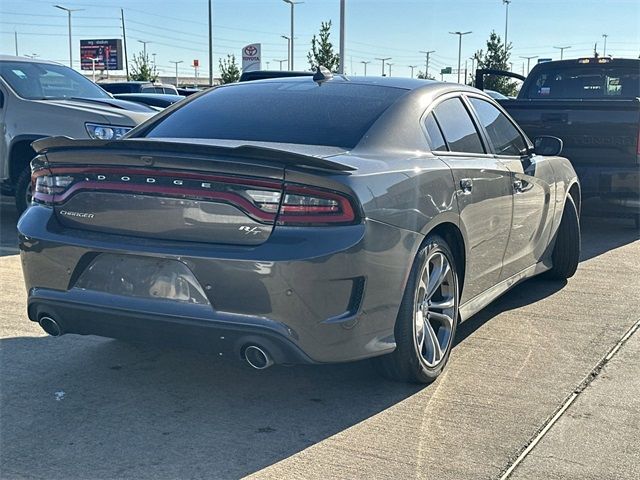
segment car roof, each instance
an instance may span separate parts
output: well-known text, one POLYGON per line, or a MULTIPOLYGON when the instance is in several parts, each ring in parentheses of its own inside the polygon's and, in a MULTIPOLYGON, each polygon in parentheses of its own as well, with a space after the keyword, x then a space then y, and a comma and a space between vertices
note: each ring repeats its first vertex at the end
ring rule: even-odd
POLYGON ((117 95, 117 98, 127 99, 128 98, 160 98, 170 100, 181 99, 186 97, 179 95, 173 94, 155 93, 121 93, 113 95, 117 95))
POLYGON ((47 60, 43 59, 32 58, 20 56, 4 55, 3 53, 0 57, 0 61, 15 62, 36 63, 47 64, 62 65, 61 63, 47 60))

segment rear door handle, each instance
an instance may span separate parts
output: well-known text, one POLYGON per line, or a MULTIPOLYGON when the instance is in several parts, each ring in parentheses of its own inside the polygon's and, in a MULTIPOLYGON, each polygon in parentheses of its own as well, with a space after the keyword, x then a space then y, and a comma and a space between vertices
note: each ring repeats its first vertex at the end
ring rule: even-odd
POLYGON ((473 183, 472 179, 468 178, 464 178, 460 180, 460 186, 462 190, 463 194, 470 194, 473 188, 473 183))

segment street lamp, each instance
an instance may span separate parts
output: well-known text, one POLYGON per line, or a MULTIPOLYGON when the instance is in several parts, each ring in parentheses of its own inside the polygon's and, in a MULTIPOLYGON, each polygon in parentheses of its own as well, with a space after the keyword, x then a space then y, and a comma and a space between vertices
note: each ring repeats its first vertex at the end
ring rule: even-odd
POLYGON ((288 70, 291 70, 290 60, 291 48, 291 39, 290 37, 285 35, 281 35, 281 39, 282 38, 287 40, 287 62, 288 70))
POLYGON ((95 76, 96 68, 95 70, 96 61, 100 59, 96 58, 91 58, 88 60, 91 60, 92 64, 92 79, 95 84, 96 79, 95 76))
POLYGON ((459 36, 459 48, 458 63, 457 82, 460 83, 461 60, 461 53, 462 37, 465 35, 472 33, 472 31, 468 31, 464 32, 456 31, 458 32, 449 32, 450 34, 459 36))
POLYGON ((603 56, 606 56, 606 50, 607 40, 608 34, 602 34, 602 36, 604 39, 604 43, 603 56))
POLYGON ((73 68, 72 51, 72 36, 71 17, 71 13, 76 11, 80 11, 83 9, 71 9, 64 7, 60 5, 54 5, 54 7, 67 12, 68 16, 68 30, 69 52, 69 64, 71 68, 73 68))
POLYGON ((181 63, 183 63, 183 61, 171 61, 169 62, 175 64, 175 85, 177 89, 178 87, 178 65, 181 63))
POLYGON ((509 4, 510 4, 512 0, 502 0, 506 7, 505 26, 505 34, 504 38, 505 46, 505 59, 508 52, 508 22, 509 4))
POLYGON ((559 49, 560 51, 561 56, 560 60, 563 60, 563 53, 565 49, 567 49, 571 48, 571 46, 567 46, 561 47, 555 46, 552 48, 559 49))
POLYGON ((431 50, 433 51, 419 51, 419 53, 424 53, 425 55, 425 79, 428 79, 428 74, 429 62, 430 54, 435 53, 435 51, 431 50))
POLYGON ((528 60, 527 61, 527 76, 530 70, 530 60, 533 59, 538 58, 538 56, 520 56, 520 58, 528 60))
POLYGON ((291 8, 290 13, 291 11, 290 22, 290 51, 289 56, 290 60, 289 61, 290 69, 294 71, 294 6, 297 4, 305 3, 304 2, 292 0, 282 0, 286 3, 290 4, 291 8))
POLYGON ((150 41, 138 40, 138 42, 143 44, 143 53, 146 61, 147 52, 146 51, 146 47, 148 43, 153 43, 150 41))
POLYGON ((340 26, 339 49, 339 73, 344 75, 345 71, 345 0, 340 0, 340 26))
POLYGON ((409 65, 409 67, 411 70, 411 78, 414 78, 414 69, 417 68, 417 65, 409 65))
POLYGON ((383 58, 375 58, 376 60, 380 60, 382 63, 382 76, 385 76, 385 61, 389 60, 393 57, 387 57, 383 58))
POLYGON ((368 61, 361 61, 360 64, 361 62, 364 66, 364 76, 367 76, 367 64, 372 62, 368 61))
POLYGON ((388 69, 388 76, 391 77, 391 66, 394 64, 389 62, 387 63, 388 69))
POLYGON ((272 61, 279 62, 280 66, 280 70, 282 71, 282 65, 283 63, 288 61, 288 59, 275 59, 272 61))

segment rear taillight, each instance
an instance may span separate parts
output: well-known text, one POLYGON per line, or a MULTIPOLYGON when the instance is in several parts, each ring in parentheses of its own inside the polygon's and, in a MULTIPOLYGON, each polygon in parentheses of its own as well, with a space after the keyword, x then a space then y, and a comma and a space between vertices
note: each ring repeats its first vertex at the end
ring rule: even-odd
POLYGON ((34 193, 38 194, 39 193, 45 195, 56 195, 64 192, 74 180, 73 176, 63 175, 43 175, 35 178, 35 189, 34 193))
POLYGON ((336 192, 295 185, 285 185, 285 190, 277 221, 278 225, 321 225, 350 224, 356 222, 356 213, 349 198, 336 192))

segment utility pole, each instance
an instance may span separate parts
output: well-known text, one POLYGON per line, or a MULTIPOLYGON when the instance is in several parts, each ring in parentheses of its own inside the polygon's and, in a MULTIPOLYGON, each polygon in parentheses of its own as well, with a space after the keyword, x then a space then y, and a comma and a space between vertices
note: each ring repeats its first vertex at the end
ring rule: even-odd
POLYGON ((282 0, 286 3, 290 4, 290 52, 289 56, 290 60, 290 68, 293 72, 294 68, 294 5, 304 3, 299 1, 291 0, 282 0))
POLYGON ((122 7, 121 9, 121 19, 123 35, 123 39, 124 59, 126 75, 127 80, 129 80, 129 71, 127 51, 127 44, 126 33, 124 13, 122 7))
POLYGON ((15 55, 17 56, 19 55, 18 50, 18 36, 17 31, 14 31, 14 35, 15 49, 15 55))
POLYGON ((209 85, 213 87, 213 61, 213 44, 212 25, 213 19, 212 0, 208 0, 208 39, 209 73, 209 85))
POLYGON ((68 29, 69 51, 69 64, 70 68, 73 68, 72 49, 72 35, 71 16, 72 12, 80 11, 83 9, 71 9, 64 7, 60 5, 54 5, 54 7, 67 12, 68 16, 68 29))
POLYGON ((290 44, 291 40, 290 37, 285 35, 281 35, 281 39, 282 38, 287 40, 287 69, 290 70, 291 70, 290 58, 291 48, 290 44))
POLYGON ((506 7, 505 26, 505 34, 504 38, 505 50, 505 59, 508 53, 508 24, 509 4, 510 4, 512 0, 502 0, 506 7))
POLYGON ((175 83, 176 89, 178 86, 178 65, 181 63, 183 63, 182 59, 181 61, 171 61, 169 62, 175 64, 175 83))
POLYGON ((414 78, 414 69, 417 68, 417 65, 409 65, 409 67, 411 70, 411 78, 414 78))
POLYGON ((345 0, 340 0, 340 29, 339 48, 340 52, 339 61, 339 73, 344 75, 345 71, 345 0))
POLYGON ((153 61, 152 59, 154 70, 156 67, 156 55, 157 55, 156 53, 152 53, 153 61))
POLYGON ((431 50, 433 51, 421 51, 418 53, 424 53, 425 55, 425 79, 429 78, 428 77, 429 62, 430 56, 431 53, 435 53, 435 51, 431 50))
POLYGON ((459 45, 458 64, 457 79, 457 83, 460 83, 461 61, 462 41, 462 37, 465 35, 472 33, 472 31, 468 31, 464 32, 456 31, 458 32, 449 32, 450 34, 459 36, 459 45))
POLYGON ((571 46, 567 46, 561 47, 555 46, 552 48, 559 49, 560 51, 561 56, 560 60, 563 60, 563 54, 564 50, 571 48, 571 46))
POLYGON ((603 52, 603 56, 606 56, 606 50, 607 40, 608 34, 602 34, 602 36, 604 39, 604 45, 603 52))
POLYGON ((143 54, 145 58, 145 62, 147 57, 147 52, 146 47, 148 43, 153 43, 150 41, 138 40, 138 42, 143 44, 143 54))
POLYGON ((391 66, 394 64, 389 62, 387 63, 388 71, 388 76, 391 77, 391 66))
POLYGON ((527 61, 527 76, 530 70, 530 60, 533 59, 538 58, 538 56, 520 56, 520 58, 528 60, 527 61))
POLYGON ((382 63, 382 76, 385 76, 385 61, 389 60, 393 57, 387 57, 383 58, 375 58, 376 60, 380 60, 382 63))
POLYGON ((370 61, 361 61, 360 64, 361 62, 364 66, 364 76, 367 76, 367 64, 372 62, 370 61))
POLYGON ((279 62, 280 66, 280 70, 282 71, 282 65, 284 62, 288 62, 288 59, 281 59, 283 60, 277 59, 275 59, 272 61, 279 62))

